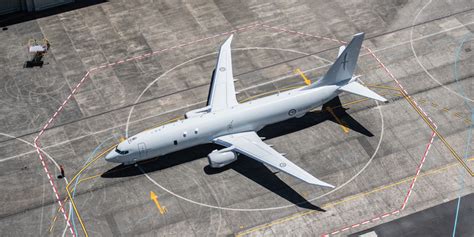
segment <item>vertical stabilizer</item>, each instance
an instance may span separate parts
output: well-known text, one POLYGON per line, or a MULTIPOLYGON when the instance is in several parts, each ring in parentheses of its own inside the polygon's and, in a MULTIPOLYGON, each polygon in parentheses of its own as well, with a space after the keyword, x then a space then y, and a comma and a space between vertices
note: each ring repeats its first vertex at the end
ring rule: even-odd
POLYGON ((340 46, 338 57, 334 63, 330 68, 326 74, 319 82, 314 84, 314 86, 327 85, 336 84, 342 81, 350 80, 352 77, 357 65, 357 62, 364 37, 364 33, 359 33, 354 35, 352 40, 345 48, 340 46))

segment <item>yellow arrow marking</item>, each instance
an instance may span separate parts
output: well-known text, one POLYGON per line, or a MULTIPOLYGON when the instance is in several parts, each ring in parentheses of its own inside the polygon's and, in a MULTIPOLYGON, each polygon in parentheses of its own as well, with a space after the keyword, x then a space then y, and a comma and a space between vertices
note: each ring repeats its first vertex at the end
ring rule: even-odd
POLYGON ((308 79, 302 71, 298 68, 295 70, 295 73, 298 73, 303 79, 306 85, 310 85, 311 84, 311 80, 308 79))
POLYGON ((341 127, 342 129, 346 134, 349 133, 350 130, 347 127, 336 115, 331 107, 327 107, 328 112, 330 112, 333 117, 334 117, 341 127))
POLYGON ((158 209, 161 215, 164 215, 167 211, 166 207, 162 207, 159 202, 158 199, 157 195, 152 191, 150 191, 150 197, 154 202, 158 209))

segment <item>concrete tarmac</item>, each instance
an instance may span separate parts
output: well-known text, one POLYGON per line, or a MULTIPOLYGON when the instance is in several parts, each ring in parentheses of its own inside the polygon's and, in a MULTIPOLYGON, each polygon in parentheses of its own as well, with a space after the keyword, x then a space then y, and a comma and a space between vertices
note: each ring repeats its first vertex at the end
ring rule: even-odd
POLYGON ((112 1, 13 25, 0 33, 0 61, 0 188, 0 236, 61 236, 71 230, 79 236, 288 236, 349 235, 432 207, 473 192, 473 180, 454 156, 461 157, 469 169, 474 169, 468 140, 473 117, 466 103, 472 105, 473 96, 472 37, 460 46, 463 39, 474 31, 472 4, 471 0, 418 2, 402 1, 275 1, 271 2, 221 1, 112 1), (366 32, 365 44, 376 56, 365 50, 360 54, 358 71, 364 83, 390 100, 386 105, 344 93, 340 98, 346 110, 336 110, 337 119, 327 111, 315 111, 302 118, 270 126, 259 132, 277 150, 321 180, 336 185, 334 190, 310 185, 244 157, 224 169, 216 170, 208 168, 206 155, 218 147, 211 145, 197 147, 126 167, 106 162, 99 154, 116 144, 120 139, 180 117, 188 110, 204 107, 219 45, 233 32, 233 64, 239 102, 304 85, 304 80, 293 70, 300 68, 312 82, 324 74, 336 56, 339 46, 358 32, 366 32), (60 172, 55 163, 64 166, 66 179, 53 179, 72 223, 70 229, 59 209, 55 195, 33 144, 35 137, 88 72, 87 77, 39 140, 50 173, 55 178, 60 172), (44 38, 50 41, 51 49, 44 58, 46 64, 41 68, 23 68, 23 63, 31 57, 26 48, 28 40, 44 38), (424 162, 414 185, 410 188, 423 156, 424 162), (408 91, 409 99, 401 95, 400 84, 408 91), (338 123, 339 119, 351 129, 347 132, 338 123), (152 190, 157 196, 158 203, 149 197, 152 190), (433 136, 433 121, 439 135, 433 136))

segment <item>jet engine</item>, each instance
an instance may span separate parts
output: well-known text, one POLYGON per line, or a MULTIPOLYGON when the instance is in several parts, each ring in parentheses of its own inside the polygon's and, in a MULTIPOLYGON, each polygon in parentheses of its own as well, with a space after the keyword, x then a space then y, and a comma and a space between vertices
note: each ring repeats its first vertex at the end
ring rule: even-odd
POLYGON ((213 168, 220 168, 237 160, 237 158, 238 154, 232 151, 225 151, 225 149, 221 150, 215 150, 211 152, 208 156, 209 165, 213 168))

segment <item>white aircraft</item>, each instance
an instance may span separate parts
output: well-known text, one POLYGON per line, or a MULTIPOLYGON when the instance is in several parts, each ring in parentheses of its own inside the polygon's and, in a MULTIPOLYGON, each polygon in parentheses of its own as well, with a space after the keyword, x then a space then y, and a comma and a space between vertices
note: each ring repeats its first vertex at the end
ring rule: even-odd
POLYGON ((337 96, 343 91, 385 102, 384 98, 357 82, 357 78, 353 76, 364 35, 360 33, 355 35, 347 47, 341 46, 338 57, 325 76, 316 82, 307 86, 243 103, 237 103, 232 70, 231 49, 232 34, 221 46, 216 67, 213 72, 210 90, 206 107, 190 111, 185 114, 185 119, 150 130, 145 131, 131 137, 117 145, 116 149, 107 154, 105 159, 110 162, 131 164, 202 144, 213 143, 221 145, 226 148, 212 151, 208 156, 209 165, 214 168, 219 168, 236 161, 238 155, 242 154, 286 173, 311 184, 334 188, 334 186, 316 178, 286 158, 263 141, 256 133, 265 126, 296 117, 301 117, 311 110, 324 104, 337 96))

